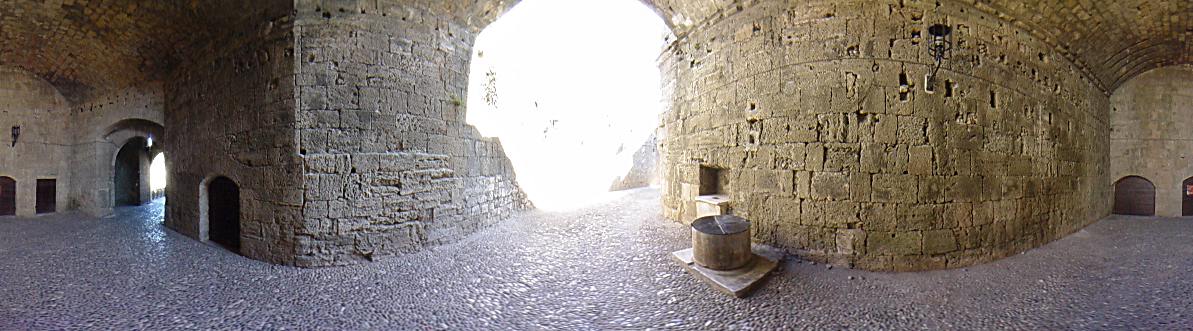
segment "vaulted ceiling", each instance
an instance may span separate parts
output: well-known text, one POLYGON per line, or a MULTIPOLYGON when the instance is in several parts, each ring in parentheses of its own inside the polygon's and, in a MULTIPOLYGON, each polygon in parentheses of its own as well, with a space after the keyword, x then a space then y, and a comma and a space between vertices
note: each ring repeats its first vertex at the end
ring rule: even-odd
POLYGON ((234 31, 231 27, 249 23, 250 19, 266 15, 266 10, 276 10, 276 5, 289 2, 276 0, 0 0, 0 65, 16 66, 36 74, 53 84, 71 101, 78 102, 104 90, 133 85, 145 81, 161 79, 176 63, 221 37, 234 31))
POLYGON ((1042 38, 1086 66, 1108 90, 1112 90, 1139 73, 1158 67, 1193 62, 1193 1, 1187 0, 962 0, 973 4, 980 9, 995 13, 1042 38))
MULTIPOLYGON (((161 79, 177 64, 218 43, 224 36, 252 29, 240 29, 292 11, 294 3, 289 0, 6 0, 0 3, 0 65, 16 66, 37 74, 58 87, 69 100, 77 102, 104 91, 161 79)), ((1193 62, 1193 0, 940 0, 961 2, 996 15, 1033 33, 1087 68, 1093 78, 1110 91, 1138 73, 1161 66, 1193 62)), ((677 32, 732 13, 741 5, 747 6, 761 0, 640 0, 654 7, 677 32)), ((507 8, 517 2, 513 0, 452 0, 466 2, 484 3, 485 8, 507 8)), ((927 0, 905 0, 911 3, 927 3, 927 0)))

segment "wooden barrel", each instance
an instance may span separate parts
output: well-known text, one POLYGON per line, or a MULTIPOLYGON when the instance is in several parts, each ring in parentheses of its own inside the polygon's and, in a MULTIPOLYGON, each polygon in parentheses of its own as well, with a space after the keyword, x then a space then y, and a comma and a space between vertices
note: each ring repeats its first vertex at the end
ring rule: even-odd
POLYGON ((716 270, 730 270, 743 267, 751 261, 753 257, 751 246, 749 221, 733 215, 714 215, 697 218, 692 224, 693 259, 697 264, 706 268, 716 270))

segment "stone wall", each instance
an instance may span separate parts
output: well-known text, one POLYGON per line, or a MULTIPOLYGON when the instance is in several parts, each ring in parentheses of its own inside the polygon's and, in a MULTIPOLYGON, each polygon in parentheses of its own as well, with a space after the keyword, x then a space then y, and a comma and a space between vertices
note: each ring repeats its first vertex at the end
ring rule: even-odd
POLYGON ((672 101, 664 120, 664 202, 666 216, 686 222, 692 221, 702 167, 719 169, 736 213, 754 221, 756 241, 781 246, 807 258, 873 270, 919 270, 958 267, 995 259, 1048 243, 1108 214, 1108 96, 1072 63, 1054 54, 1053 48, 991 14, 953 2, 875 1, 821 1, 758 1, 728 6, 715 18, 699 22, 665 53, 663 67, 672 101), (956 46, 929 93, 924 78, 932 61, 924 46, 928 26, 939 22, 954 25, 956 46))
POLYGON ((632 163, 625 175, 616 178, 610 188, 610 191, 615 191, 647 187, 658 184, 661 180, 660 176, 659 161, 659 148, 658 150, 659 139, 656 134, 652 134, 632 155, 632 163))
POLYGON ((36 179, 56 179, 57 211, 79 210, 94 216, 108 215, 112 207, 113 164, 116 153, 124 141, 141 132, 161 132, 162 111, 160 85, 152 84, 94 98, 78 104, 71 104, 62 97, 53 86, 30 74, 14 68, 4 67, 0 69, 1 114, 0 121, 6 131, 4 144, 11 145, 11 138, 7 131, 14 125, 21 125, 21 135, 16 146, 4 146, 14 151, 0 155, 0 175, 13 177, 18 183, 18 215, 34 215, 36 179), (128 119, 138 119, 155 124, 155 128, 132 128, 122 131, 116 124, 128 119))
POLYGON ((1155 69, 1142 74, 1129 81, 1117 89, 1111 98, 1112 105, 1110 142, 1111 174, 1103 184, 1113 186, 1115 181, 1127 176, 1141 176, 1151 181, 1156 186, 1156 215, 1169 217, 1182 216, 1183 181, 1193 176, 1193 66, 1183 65, 1155 69))
POLYGON ((295 66, 292 4, 278 1, 260 2, 259 17, 226 39, 211 42, 206 49, 199 50, 176 70, 165 85, 165 125, 168 131, 164 141, 169 170, 167 197, 166 226, 186 235, 202 240, 207 240, 206 212, 203 192, 207 182, 219 176, 228 177, 238 185, 240 194, 241 254, 251 258, 282 264, 293 264, 303 223, 302 214, 302 164, 295 131, 295 66))
POLYGON ((69 103, 52 85, 37 76, 17 68, 0 66, 0 135, 0 167, 0 176, 12 177, 16 182, 16 212, 19 217, 35 215, 36 179, 56 179, 57 206, 59 211, 64 209, 71 188, 70 167, 71 147, 73 143, 72 135, 67 130, 67 122, 61 119, 69 117, 69 103), (10 131, 12 126, 21 126, 21 131, 17 143, 13 146, 10 131))
MULTIPOLYGON (((116 155, 128 140, 137 137, 146 138, 152 136, 160 144, 164 135, 163 91, 160 83, 148 83, 141 86, 132 87, 71 106, 70 130, 75 134, 75 144, 72 149, 71 164, 71 173, 74 180, 70 193, 69 208, 79 210, 95 216, 102 216, 111 213, 113 206, 114 165, 116 155)), ((143 172, 143 178, 149 175, 143 172)))
POLYGON ((516 184, 510 164, 497 140, 482 138, 475 129, 464 122, 467 73, 476 28, 470 25, 464 6, 456 1, 382 1, 298 1, 296 32, 298 36, 297 124, 304 176, 303 215, 306 224, 296 264, 303 266, 341 265, 416 250, 422 247, 456 240, 530 205, 516 184))

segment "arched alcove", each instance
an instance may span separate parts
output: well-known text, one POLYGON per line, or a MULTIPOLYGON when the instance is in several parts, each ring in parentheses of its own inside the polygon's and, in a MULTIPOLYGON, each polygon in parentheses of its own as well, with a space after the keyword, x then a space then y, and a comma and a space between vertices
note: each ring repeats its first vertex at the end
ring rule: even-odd
POLYGON ((240 201, 239 186, 232 180, 226 177, 220 176, 214 178, 208 182, 203 193, 203 200, 205 204, 205 211, 204 215, 208 229, 209 240, 218 244, 232 251, 239 253, 241 240, 240 215, 240 201))
POLYGON ((114 165, 113 186, 114 206, 141 205, 147 198, 144 193, 148 189, 147 184, 148 150, 146 138, 135 137, 131 139, 123 145, 117 153, 114 165))
POLYGON ((1155 215, 1155 187, 1152 182, 1142 177, 1136 176, 1128 176, 1116 181, 1114 189, 1114 200, 1113 213, 1121 215, 1133 215, 1150 216, 1155 215))
POLYGON ((16 211, 16 182, 12 177, 0 176, 0 216, 15 215, 16 211))

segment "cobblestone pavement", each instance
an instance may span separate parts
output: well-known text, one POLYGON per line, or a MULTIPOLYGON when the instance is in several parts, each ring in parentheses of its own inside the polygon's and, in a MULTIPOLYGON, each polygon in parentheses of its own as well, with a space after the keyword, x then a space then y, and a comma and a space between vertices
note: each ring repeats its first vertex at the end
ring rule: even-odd
POLYGON ((0 217, 0 329, 477 329, 709 329, 726 330, 800 328, 831 329, 1193 329, 1193 220, 1113 216, 1052 244, 1010 258, 964 269, 915 273, 872 273, 788 260, 754 297, 738 300, 716 292, 682 271, 667 255, 688 245, 688 228, 660 217, 657 190, 637 190, 605 203, 572 212, 529 212, 457 243, 365 265, 318 269, 283 267, 250 260, 166 230, 160 225, 162 204, 119 209, 115 217, 96 220, 70 213, 22 220, 0 217))

